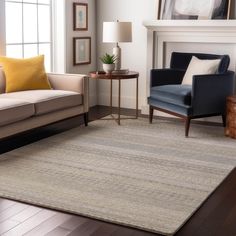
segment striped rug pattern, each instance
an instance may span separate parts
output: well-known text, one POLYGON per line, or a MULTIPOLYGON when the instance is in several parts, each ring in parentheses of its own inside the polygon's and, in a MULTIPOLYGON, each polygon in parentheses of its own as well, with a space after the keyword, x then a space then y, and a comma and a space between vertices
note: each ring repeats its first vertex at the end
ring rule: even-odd
POLYGON ((236 141, 224 137, 223 128, 192 125, 189 138, 184 138, 183 124, 179 122, 174 122, 155 120, 151 126, 146 119, 141 118, 137 120, 124 120, 119 128, 114 121, 101 120, 90 123, 88 127, 79 127, 7 153, 0 156, 0 196, 37 205, 116 223, 167 235, 172 235, 181 227, 225 178, 235 166, 236 160, 236 141))

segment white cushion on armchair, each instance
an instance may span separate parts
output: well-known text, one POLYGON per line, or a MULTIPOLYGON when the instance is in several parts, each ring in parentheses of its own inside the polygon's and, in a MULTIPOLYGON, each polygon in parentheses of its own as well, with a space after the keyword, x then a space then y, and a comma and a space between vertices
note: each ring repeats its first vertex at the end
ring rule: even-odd
POLYGON ((190 62, 183 79, 182 84, 190 85, 192 84, 192 80, 194 75, 215 74, 216 73, 219 66, 220 61, 221 61, 220 59, 214 60, 203 60, 196 58, 198 57, 193 56, 190 62))

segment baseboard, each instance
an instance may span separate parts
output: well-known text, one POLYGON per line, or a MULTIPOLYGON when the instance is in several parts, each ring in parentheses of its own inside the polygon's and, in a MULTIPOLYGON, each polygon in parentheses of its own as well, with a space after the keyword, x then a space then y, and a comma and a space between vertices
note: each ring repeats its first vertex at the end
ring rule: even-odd
POLYGON ((97 102, 97 96, 95 95, 89 95, 89 106, 90 108, 95 106, 98 105, 97 102))
MULTIPOLYGON (((166 114, 162 112, 156 112, 153 118, 158 120, 159 119, 164 120, 175 121, 179 122, 183 120, 182 119, 177 117, 166 114)), ((195 119, 190 122, 192 123, 205 125, 212 126, 222 126, 222 120, 218 122, 211 120, 195 119)), ((144 113, 145 110, 141 109, 143 110, 139 110, 139 117, 147 118, 149 117, 149 106, 143 106, 141 107, 147 110, 148 112, 144 113)), ((122 114, 126 115, 133 114, 135 113, 135 109, 129 108, 122 108, 121 111, 122 114)), ((108 111, 109 111, 109 106, 103 105, 97 105, 92 108, 94 109, 102 110, 104 109, 108 111)), ((113 110, 114 113, 117 113, 118 110, 116 106, 113 110)))

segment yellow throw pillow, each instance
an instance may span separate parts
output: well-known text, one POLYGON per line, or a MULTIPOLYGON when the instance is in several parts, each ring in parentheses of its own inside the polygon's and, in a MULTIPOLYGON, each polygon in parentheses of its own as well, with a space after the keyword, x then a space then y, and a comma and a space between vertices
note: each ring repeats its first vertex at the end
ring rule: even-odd
POLYGON ((6 93, 12 92, 29 90, 44 89, 51 89, 51 87, 46 74, 45 72, 44 63, 44 57, 45 56, 41 55, 36 57, 25 59, 17 59, 4 57, 0 57, 0 65, 2 65, 5 73, 6 81, 6 93))

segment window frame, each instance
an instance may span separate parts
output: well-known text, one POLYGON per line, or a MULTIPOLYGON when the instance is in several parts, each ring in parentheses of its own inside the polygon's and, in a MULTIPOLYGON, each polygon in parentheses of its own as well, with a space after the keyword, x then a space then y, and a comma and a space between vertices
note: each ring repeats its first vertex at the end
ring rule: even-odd
POLYGON ((24 58, 25 54, 24 49, 24 45, 37 45, 37 55, 39 55, 39 51, 40 45, 46 44, 49 45, 50 49, 50 66, 49 70, 53 72, 53 58, 54 60, 53 49, 54 45, 53 38, 53 10, 52 8, 53 4, 53 0, 49 0, 50 2, 49 4, 43 3, 39 3, 38 0, 34 3, 26 2, 24 2, 24 0, 19 1, 9 0, 4 0, 4 13, 5 22, 4 20, 5 28, 5 54, 7 54, 7 46, 22 46, 22 58, 24 58), (7 3, 10 3, 21 4, 22 8, 22 42, 16 43, 8 43, 6 37, 6 30, 7 32, 6 25, 6 11, 5 13, 7 3), (26 4, 31 5, 35 5, 37 10, 37 20, 36 18, 37 24, 37 41, 31 42, 25 42, 24 35, 24 5, 26 4), (49 6, 50 18, 50 28, 49 41, 41 42, 39 40, 39 16, 38 14, 39 10, 39 6, 49 6))

